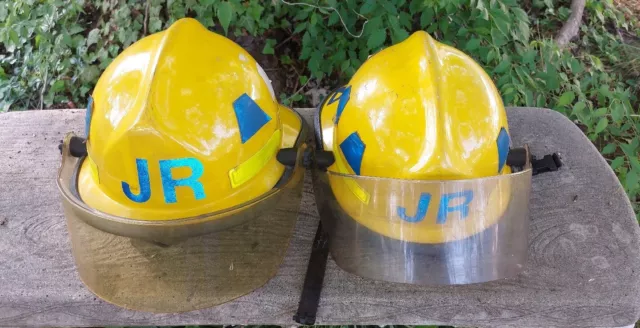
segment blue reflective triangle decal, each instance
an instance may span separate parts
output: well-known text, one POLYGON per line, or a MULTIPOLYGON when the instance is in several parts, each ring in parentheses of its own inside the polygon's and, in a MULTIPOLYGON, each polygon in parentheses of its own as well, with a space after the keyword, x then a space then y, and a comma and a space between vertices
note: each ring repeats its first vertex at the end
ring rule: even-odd
POLYGON ((335 102, 335 101, 339 101, 334 122, 336 124, 338 123, 341 115, 346 106, 347 102, 349 101, 350 97, 351 86, 346 87, 342 87, 337 90, 331 97, 328 103, 329 105, 335 102))
POLYGON ((271 120, 271 117, 261 109, 259 105, 245 93, 233 102, 233 105, 239 128, 242 143, 244 143, 250 139, 254 135, 265 125, 271 120))
POLYGON ((366 145, 362 141, 360 137, 357 132, 354 132, 346 138, 340 145, 340 147, 348 163, 356 174, 360 175, 361 164, 366 145))
POLYGON ((500 173, 506 163, 507 157, 510 147, 511 142, 508 134, 505 128, 501 128, 501 129, 497 138, 497 144, 499 160, 498 165, 498 172, 500 173))
POLYGON ((85 115, 85 138, 87 139, 89 138, 90 126, 92 116, 93 106, 93 100, 91 96, 89 96, 88 102, 85 115))

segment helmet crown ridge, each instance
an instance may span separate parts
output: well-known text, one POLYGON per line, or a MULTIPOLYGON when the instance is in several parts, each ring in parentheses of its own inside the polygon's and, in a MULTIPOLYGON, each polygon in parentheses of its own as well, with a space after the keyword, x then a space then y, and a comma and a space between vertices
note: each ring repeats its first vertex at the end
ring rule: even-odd
POLYGON ((93 92, 91 114, 88 118, 88 159, 86 168, 99 190, 109 198, 104 207, 127 213, 129 205, 155 213, 141 216, 180 216, 184 206, 206 212, 230 207, 259 196, 274 187, 284 169, 274 156, 281 145, 283 134, 278 105, 269 80, 264 71, 249 53, 229 39, 209 31, 195 19, 187 18, 176 21, 166 30, 141 39, 122 52, 102 74, 93 92))
POLYGON ((411 179, 463 179, 496 175, 500 173, 500 157, 497 139, 502 129, 508 133, 506 113, 500 96, 491 79, 471 57, 454 48, 437 42, 424 31, 414 33, 406 40, 383 50, 369 58, 358 70, 349 83, 338 96, 341 101, 328 101, 325 106, 328 113, 322 113, 326 121, 328 116, 335 116, 333 134, 330 138, 337 157, 341 157, 344 163, 358 163, 354 166, 347 164, 348 173, 370 176, 411 179), (363 152, 352 151, 349 141, 344 147, 340 146, 355 133, 363 144, 358 146, 363 152))

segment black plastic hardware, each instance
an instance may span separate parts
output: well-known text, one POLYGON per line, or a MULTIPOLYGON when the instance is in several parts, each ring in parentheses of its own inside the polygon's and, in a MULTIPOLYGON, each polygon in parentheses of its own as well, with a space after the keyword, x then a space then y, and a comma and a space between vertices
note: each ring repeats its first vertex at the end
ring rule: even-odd
MULTIPOLYGON (((70 154, 74 157, 80 158, 86 156, 87 156, 87 154, 86 139, 79 137, 75 136, 70 138, 69 145, 69 150, 70 154)), ((61 154, 62 152, 63 141, 60 141, 58 147, 58 148, 61 154)))
POLYGON ((563 165, 559 156, 556 152, 552 154, 544 155, 541 159, 537 159, 534 155, 531 162, 533 171, 533 175, 541 174, 541 173, 557 171, 563 165))

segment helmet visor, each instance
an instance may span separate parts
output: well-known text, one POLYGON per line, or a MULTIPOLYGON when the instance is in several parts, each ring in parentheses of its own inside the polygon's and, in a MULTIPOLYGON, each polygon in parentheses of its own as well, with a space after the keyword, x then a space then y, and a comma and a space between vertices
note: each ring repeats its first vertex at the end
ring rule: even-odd
MULTIPOLYGON (((145 221, 113 216, 88 207, 77 193, 77 171, 83 159, 70 156, 68 145, 71 135, 63 142, 62 161, 57 182, 61 195, 71 241, 72 250, 81 279, 89 289, 104 300, 126 308, 155 312, 184 312, 218 305, 248 293, 260 287, 275 275, 287 249, 297 216, 301 195, 303 168, 297 165, 288 168, 276 187, 259 198, 232 208, 195 217, 166 221, 145 221)), ((298 144, 298 159, 302 156, 304 145, 298 144)))
POLYGON ((526 260, 529 201, 531 182, 531 170, 527 164, 524 170, 514 173, 479 179, 430 181, 381 178, 348 175, 332 172, 315 171, 315 191, 323 225, 329 235, 331 254, 339 266, 352 273, 374 279, 415 284, 457 284, 487 281, 510 276, 518 272, 526 260))

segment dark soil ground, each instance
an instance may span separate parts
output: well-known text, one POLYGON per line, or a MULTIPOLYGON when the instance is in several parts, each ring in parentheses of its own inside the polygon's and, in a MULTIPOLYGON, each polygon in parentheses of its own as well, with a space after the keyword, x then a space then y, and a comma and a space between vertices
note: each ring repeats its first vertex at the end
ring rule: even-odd
MULTIPOLYGON (((613 0, 613 1, 616 5, 619 8, 627 12, 626 14, 627 18, 635 17, 638 18, 640 17, 640 0, 613 0)), ((639 26, 640 25, 640 21, 638 21, 639 26)))
POLYGON ((640 0, 614 0, 614 2, 617 6, 627 10, 630 11, 629 15, 633 15, 636 17, 640 17, 640 0))

